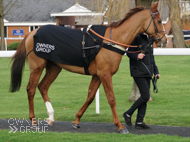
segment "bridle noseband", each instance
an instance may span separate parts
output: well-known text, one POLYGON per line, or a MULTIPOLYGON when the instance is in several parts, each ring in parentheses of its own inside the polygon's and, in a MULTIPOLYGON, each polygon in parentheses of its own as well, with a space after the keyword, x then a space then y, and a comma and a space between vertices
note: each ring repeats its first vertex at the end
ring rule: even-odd
POLYGON ((152 21, 153 21, 154 25, 155 33, 153 36, 156 42, 157 39, 159 43, 160 41, 161 43, 161 39, 165 36, 166 33, 165 31, 158 31, 154 17, 154 15, 158 14, 158 12, 154 13, 153 13, 151 9, 149 7, 149 10, 151 14, 151 19, 149 24, 146 30, 145 29, 145 33, 149 28, 152 21), (160 39, 160 35, 159 34, 157 34, 163 32, 165 33, 160 39), (156 35, 158 35, 158 38, 155 38, 156 35))

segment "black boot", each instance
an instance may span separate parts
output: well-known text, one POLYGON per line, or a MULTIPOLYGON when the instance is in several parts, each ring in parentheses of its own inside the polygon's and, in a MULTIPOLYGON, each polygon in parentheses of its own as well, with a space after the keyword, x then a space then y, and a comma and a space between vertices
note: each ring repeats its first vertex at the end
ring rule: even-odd
POLYGON ((126 125, 131 128, 132 126, 131 120, 131 116, 130 116, 125 112, 124 114, 123 112, 123 116, 125 120, 126 125))
POLYGON ((136 122, 135 127, 137 129, 152 129, 148 126, 143 122, 136 122))

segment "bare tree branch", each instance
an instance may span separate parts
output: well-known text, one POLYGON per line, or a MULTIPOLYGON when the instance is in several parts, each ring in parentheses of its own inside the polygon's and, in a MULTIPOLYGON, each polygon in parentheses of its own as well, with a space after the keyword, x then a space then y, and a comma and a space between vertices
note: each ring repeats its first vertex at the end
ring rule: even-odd
POLYGON ((9 2, 8 3, 4 8, 4 12, 5 10, 12 2, 12 0, 9 2))
POLYGON ((10 9, 12 9, 12 7, 14 7, 18 0, 16 0, 12 3, 12 0, 11 0, 11 3, 9 3, 10 7, 5 11, 5 9, 4 9, 4 15, 6 15, 10 11, 10 9), (11 4, 12 3, 12 4, 11 4))

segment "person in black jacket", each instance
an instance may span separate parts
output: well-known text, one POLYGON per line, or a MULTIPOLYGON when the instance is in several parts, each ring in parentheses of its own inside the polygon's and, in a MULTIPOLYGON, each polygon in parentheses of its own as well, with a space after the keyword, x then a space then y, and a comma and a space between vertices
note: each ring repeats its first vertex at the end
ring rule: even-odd
POLYGON ((143 45, 141 49, 137 48, 129 47, 128 50, 127 55, 130 59, 130 71, 131 75, 134 79, 134 80, 138 87, 141 95, 139 99, 137 99, 131 107, 131 108, 126 111, 123 115, 123 116, 128 127, 132 127, 131 119, 132 115, 137 108, 138 110, 137 117, 136 119, 135 128, 140 129, 150 129, 150 127, 146 125, 143 121, 146 112, 147 102, 149 100, 150 96, 150 81, 154 72, 155 77, 159 77, 160 76, 158 70, 158 69, 155 63, 153 52, 153 48, 152 44, 146 48, 145 48, 148 44, 147 42, 149 37, 143 33, 141 33, 135 38, 131 45, 143 45), (142 53, 134 53, 135 51, 139 51, 137 50, 146 50, 142 53))

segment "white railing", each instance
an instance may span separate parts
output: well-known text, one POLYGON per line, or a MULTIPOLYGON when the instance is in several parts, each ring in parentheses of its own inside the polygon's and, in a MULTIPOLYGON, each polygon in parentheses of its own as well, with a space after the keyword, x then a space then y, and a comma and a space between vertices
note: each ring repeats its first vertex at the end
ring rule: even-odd
MULTIPOLYGON (((166 37, 173 37, 173 35, 166 35, 166 37)), ((190 35, 184 35, 184 37, 190 37, 190 35)))
POLYGON ((11 57, 15 54, 16 50, 11 50, 7 51, 0 51, 0 57, 11 57))
MULTIPOLYGON (((154 55, 190 55, 190 48, 154 48, 154 55)), ((7 51, 0 51, 0 57, 11 57, 15 54, 16 50, 12 50, 7 51)))
MULTIPOLYGON (((5 42, 5 49, 7 52, 7 40, 20 40, 25 39, 23 37, 19 37, 17 38, 4 38, 5 42)), ((1 36, 0 38, 1 40, 1 36)))
POLYGON ((190 48, 154 48, 154 55, 190 55, 190 48))

